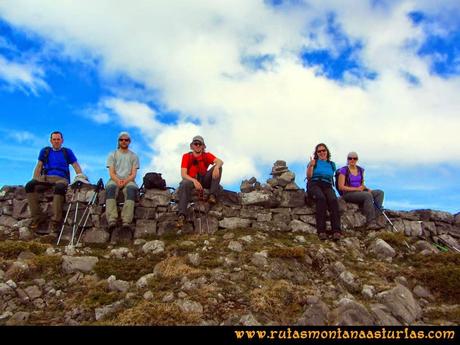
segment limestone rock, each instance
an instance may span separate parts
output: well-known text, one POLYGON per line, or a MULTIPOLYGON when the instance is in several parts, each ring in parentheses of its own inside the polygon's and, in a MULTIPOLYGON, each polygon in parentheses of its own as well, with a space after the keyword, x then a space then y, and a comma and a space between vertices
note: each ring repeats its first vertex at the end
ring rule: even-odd
POLYGON ((245 228, 250 227, 251 223, 251 220, 242 218, 234 217, 230 217, 232 218, 224 218, 223 220, 219 221, 219 226, 225 229, 230 229, 245 228))
POLYGON ((374 323, 374 319, 372 316, 364 306, 352 300, 345 298, 339 301, 338 308, 332 311, 330 317, 333 325, 348 326, 371 325, 374 323))
POLYGON ((373 253, 379 258, 383 259, 387 258, 391 258, 395 256, 396 252, 388 243, 381 239, 377 239, 371 246, 370 248, 373 253))
POLYGON ((76 257, 64 255, 63 258, 62 267, 65 273, 84 272, 91 272, 96 264, 99 260, 97 257, 87 256, 76 257))
POLYGON ((413 322, 421 317, 422 313, 421 308, 417 302, 413 297, 412 293, 407 288, 403 286, 398 284, 396 287, 390 290, 382 292, 376 295, 377 299, 389 309, 393 315, 399 320, 405 324, 413 324, 413 322))
POLYGON ((142 248, 143 253, 158 254, 164 252, 165 248, 165 244, 163 241, 155 240, 154 241, 150 241, 144 244, 142 248))

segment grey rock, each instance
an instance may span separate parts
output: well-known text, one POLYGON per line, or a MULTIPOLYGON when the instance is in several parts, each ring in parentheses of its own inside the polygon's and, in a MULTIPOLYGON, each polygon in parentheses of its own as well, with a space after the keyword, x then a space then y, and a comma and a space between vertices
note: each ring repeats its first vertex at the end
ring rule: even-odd
POLYGON ((200 253, 191 253, 187 254, 187 262, 191 265, 195 267, 199 266, 201 262, 201 258, 199 254, 200 253))
POLYGON ((402 285, 406 287, 408 287, 408 282, 406 278, 402 276, 399 276, 394 279, 395 284, 396 283, 402 285))
POLYGON ((203 313, 203 307, 200 303, 193 301, 180 299, 175 302, 182 312, 187 313, 197 314, 201 316, 203 313))
POLYGON ((165 244, 163 241, 155 240, 154 241, 150 241, 143 245, 142 250, 145 253, 156 254, 163 253, 165 249, 165 244))
POLYGON ((297 208, 305 206, 305 192, 302 190, 298 190, 296 191, 283 191, 281 194, 280 207, 286 207, 297 208))
POLYGON ((164 297, 163 296, 162 302, 167 303, 173 302, 175 298, 174 293, 172 292, 167 293, 164 297))
POLYGON ((157 228, 156 230, 156 225, 157 225, 155 221, 144 219, 138 219, 136 222, 136 226, 134 234, 134 239, 149 237, 156 234, 157 228))
POLYGON ((69 256, 63 256, 62 269, 63 267, 64 272, 68 273, 79 272, 77 271, 84 272, 91 272, 96 264, 100 260, 96 257, 88 256, 75 257, 69 256))
POLYGON ((294 191, 302 189, 294 182, 291 182, 289 183, 283 188, 287 191, 294 191))
POLYGON ((295 236, 294 241, 298 243, 303 244, 307 242, 304 236, 300 235, 296 235, 298 236, 295 236))
POLYGON ((428 299, 430 300, 434 300, 434 298, 432 294, 425 288, 419 285, 418 285, 414 287, 413 292, 417 297, 422 298, 428 299))
POLYGON ((230 229, 245 228, 250 227, 251 223, 251 220, 242 218, 234 217, 230 217, 232 218, 224 218, 223 220, 219 221, 219 226, 226 229, 230 229))
POLYGON ((311 234, 316 234, 316 228, 309 224, 301 221, 299 220, 292 220, 289 224, 289 228, 294 232, 301 232, 311 234))
POLYGON ((5 227, 10 228, 14 227, 16 225, 17 221, 16 219, 10 216, 9 216, 4 215, 0 216, 0 225, 5 227))
POLYGON ((24 290, 25 292, 31 300, 41 297, 42 293, 41 289, 38 286, 34 285, 32 286, 26 287, 24 290))
POLYGON ((267 222, 272 220, 272 214, 270 213, 258 213, 256 217, 256 220, 259 222, 267 222))
POLYGON ((377 239, 371 246, 370 249, 377 257, 381 259, 390 258, 394 257, 396 254, 395 250, 391 247, 388 243, 381 239, 377 239))
POLYGON ((377 299, 389 309, 393 315, 400 321, 406 324, 411 324, 422 316, 422 312, 421 308, 417 302, 413 297, 412 293, 405 287, 401 285, 397 285, 396 287, 390 290, 382 292, 376 295, 377 299))
POLYGON ((244 326, 261 326, 261 325, 255 318, 252 314, 253 313, 248 313, 250 314, 242 315, 238 323, 244 326))
POLYGON ((353 293, 358 293, 361 289, 361 284, 357 281, 356 281, 354 276, 351 272, 347 271, 343 271, 339 276, 339 281, 344 285, 347 290, 353 293))
POLYGON ((338 308, 337 308, 331 312, 329 317, 331 320, 333 325, 349 326, 368 325, 374 325, 374 319, 365 307, 361 304, 349 299, 344 298, 338 302, 338 308))
POLYGON ((109 290, 114 291, 116 291, 124 293, 128 291, 130 286, 130 283, 126 281, 121 280, 117 280, 115 276, 113 275, 107 279, 108 285, 109 290))
POLYGON ((385 306, 381 304, 371 304, 370 307, 371 312, 375 319, 376 320, 375 325, 382 326, 401 326, 401 323, 396 319, 392 316, 390 310, 385 306))
POLYGON ((434 253, 438 252, 436 250, 431 243, 428 242, 423 240, 420 240, 415 243, 415 246, 418 252, 419 251, 428 250, 434 253))
POLYGON ((90 243, 94 244, 101 243, 106 243, 108 242, 110 238, 110 234, 106 231, 100 228, 92 228, 86 231, 85 230, 82 240, 85 243, 90 243))
POLYGON ((0 283, 0 296, 14 296, 15 294, 15 292, 8 284, 4 283, 0 283))
POLYGON ((278 184, 283 187, 287 186, 290 183, 295 180, 295 173, 294 173, 290 171, 285 171, 287 172, 283 172, 278 178, 278 184))
POLYGON ((367 299, 371 299, 374 297, 375 293, 375 287, 370 285, 363 285, 363 287, 361 293, 362 296, 367 299))
POLYGON ((152 300, 154 296, 152 292, 151 291, 147 291, 143 294, 143 298, 146 300, 152 300))
POLYGON ((146 288, 148 285, 150 280, 154 279, 155 275, 152 273, 145 275, 138 279, 136 283, 136 287, 140 289, 146 288))
POLYGON ((33 239, 34 236, 32 232, 26 227, 22 227, 20 228, 19 229, 19 239, 24 241, 28 241, 33 239))
POLYGON ((19 200, 15 199, 13 202, 13 212, 12 214, 13 218, 20 220, 21 219, 30 218, 30 212, 28 208, 28 201, 26 200, 19 200))
POLYGON ((226 240, 233 239, 235 235, 233 234, 235 233, 229 232, 228 232, 223 235, 223 239, 226 240))
POLYGON ((16 312, 6 323, 7 326, 16 326, 25 325, 27 324, 30 317, 30 313, 28 312, 16 312))
POLYGON ((141 206, 147 207, 168 206, 171 201, 172 197, 172 195, 168 190, 164 191, 156 189, 147 189, 143 197, 140 201, 141 206))
POLYGON ((5 278, 8 279, 12 278, 29 270, 29 268, 28 264, 22 261, 14 261, 8 269, 6 273, 5 274, 5 278))
POLYGON ((264 191, 252 191, 254 192, 246 193, 242 193, 241 196, 241 204, 244 205, 256 205, 263 206, 268 208, 277 207, 280 203, 280 202, 272 193, 268 193, 264 191))
POLYGON ((119 259, 126 258, 130 252, 128 248, 124 247, 118 247, 120 248, 112 249, 110 252, 110 256, 119 259))
POLYGON ((323 326, 327 324, 328 319, 328 315, 330 311, 328 307, 325 303, 318 299, 314 303, 310 303, 297 323, 300 325, 311 326, 323 326))
POLYGON ((98 308, 95 309, 95 317, 96 321, 102 320, 103 319, 119 311, 123 308, 123 301, 116 301, 118 302, 98 308))
POLYGON ((268 261, 267 258, 268 254, 267 251, 262 251, 264 252, 258 252, 254 253, 252 258, 251 260, 252 264, 253 264, 258 267, 264 267, 268 265, 268 261))
POLYGON ((229 249, 236 252, 240 252, 239 253, 243 251, 243 247, 241 243, 242 242, 234 241, 230 241, 229 245, 228 246, 229 249))

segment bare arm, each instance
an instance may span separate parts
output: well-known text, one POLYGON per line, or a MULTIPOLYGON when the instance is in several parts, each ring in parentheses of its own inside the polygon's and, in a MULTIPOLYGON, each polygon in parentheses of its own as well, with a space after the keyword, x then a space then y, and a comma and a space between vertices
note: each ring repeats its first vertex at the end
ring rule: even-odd
POLYGON ((33 174, 33 178, 36 179, 41 175, 41 172, 43 167, 43 163, 42 161, 38 161, 35 167, 33 174))
POLYGON ((364 187, 363 183, 361 186, 357 187, 346 186, 345 183, 345 175, 340 173, 338 183, 339 190, 344 192, 359 191, 363 191, 365 187, 364 187))
POLYGON ((78 162, 77 161, 73 163, 72 166, 74 169, 76 174, 82 174, 82 170, 78 162))
POLYGON ((306 173, 308 181, 310 178, 311 180, 312 174, 313 176, 313 171, 316 164, 316 160, 312 159, 311 158, 309 165, 308 165, 306 173))

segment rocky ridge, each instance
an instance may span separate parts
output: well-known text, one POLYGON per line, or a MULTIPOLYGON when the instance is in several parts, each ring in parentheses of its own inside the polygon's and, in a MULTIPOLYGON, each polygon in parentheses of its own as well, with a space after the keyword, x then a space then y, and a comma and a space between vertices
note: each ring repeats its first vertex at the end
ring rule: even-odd
MULTIPOLYGON (((100 324, 123 325, 128 324, 161 325, 185 324, 202 325, 271 325, 284 324, 307 325, 409 325, 458 324, 460 320, 460 256, 453 249, 444 252, 446 242, 456 247, 460 232, 460 216, 434 210, 386 211, 399 232, 394 232, 387 222, 378 231, 370 231, 363 226, 365 221, 357 206, 339 201, 345 236, 339 242, 319 241, 315 233, 314 206, 305 204, 304 191, 294 184, 295 176, 282 161, 276 161, 272 170, 272 177, 263 185, 254 178, 242 182, 240 194, 224 193, 219 203, 210 208, 208 204, 198 200, 191 206, 188 225, 179 231, 174 227, 176 207, 173 192, 150 190, 140 197, 136 209, 136 222, 133 240, 125 241, 119 235, 105 232, 103 192, 90 217, 81 245, 76 247, 56 246, 56 234, 38 237, 28 229, 30 221, 24 189, 19 186, 4 186, 0 192, 0 324, 46 324, 61 325, 100 324)), ((48 213, 51 194, 44 194, 44 208, 48 213)), ((70 232, 66 229, 64 245, 68 242, 70 232)), ((88 200, 89 189, 80 200, 88 200)), ((70 189, 67 201, 73 197, 70 189)))

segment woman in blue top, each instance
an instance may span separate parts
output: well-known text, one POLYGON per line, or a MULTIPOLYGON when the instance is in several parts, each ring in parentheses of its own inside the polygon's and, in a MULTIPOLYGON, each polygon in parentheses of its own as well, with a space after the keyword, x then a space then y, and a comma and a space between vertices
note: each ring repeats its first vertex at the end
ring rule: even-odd
POLYGON ((376 208, 382 209, 382 207, 384 196, 384 192, 380 190, 372 190, 364 185, 364 169, 357 165, 358 155, 356 152, 350 152, 347 157, 348 165, 339 169, 338 188, 343 194, 343 199, 348 202, 359 204, 363 205, 363 211, 366 217, 366 227, 370 229, 380 228, 379 224, 376 221, 376 208))
POLYGON ((339 240, 341 237, 341 230, 340 217, 337 198, 333 186, 333 177, 335 173, 336 167, 335 163, 330 160, 330 153, 327 147, 323 142, 316 146, 314 156, 309 162, 306 173, 308 181, 307 186, 308 193, 311 198, 315 200, 316 206, 316 224, 318 236, 321 240, 327 239, 330 234, 334 240, 339 240), (329 210, 331 223, 331 231, 326 231, 326 210, 329 210))

